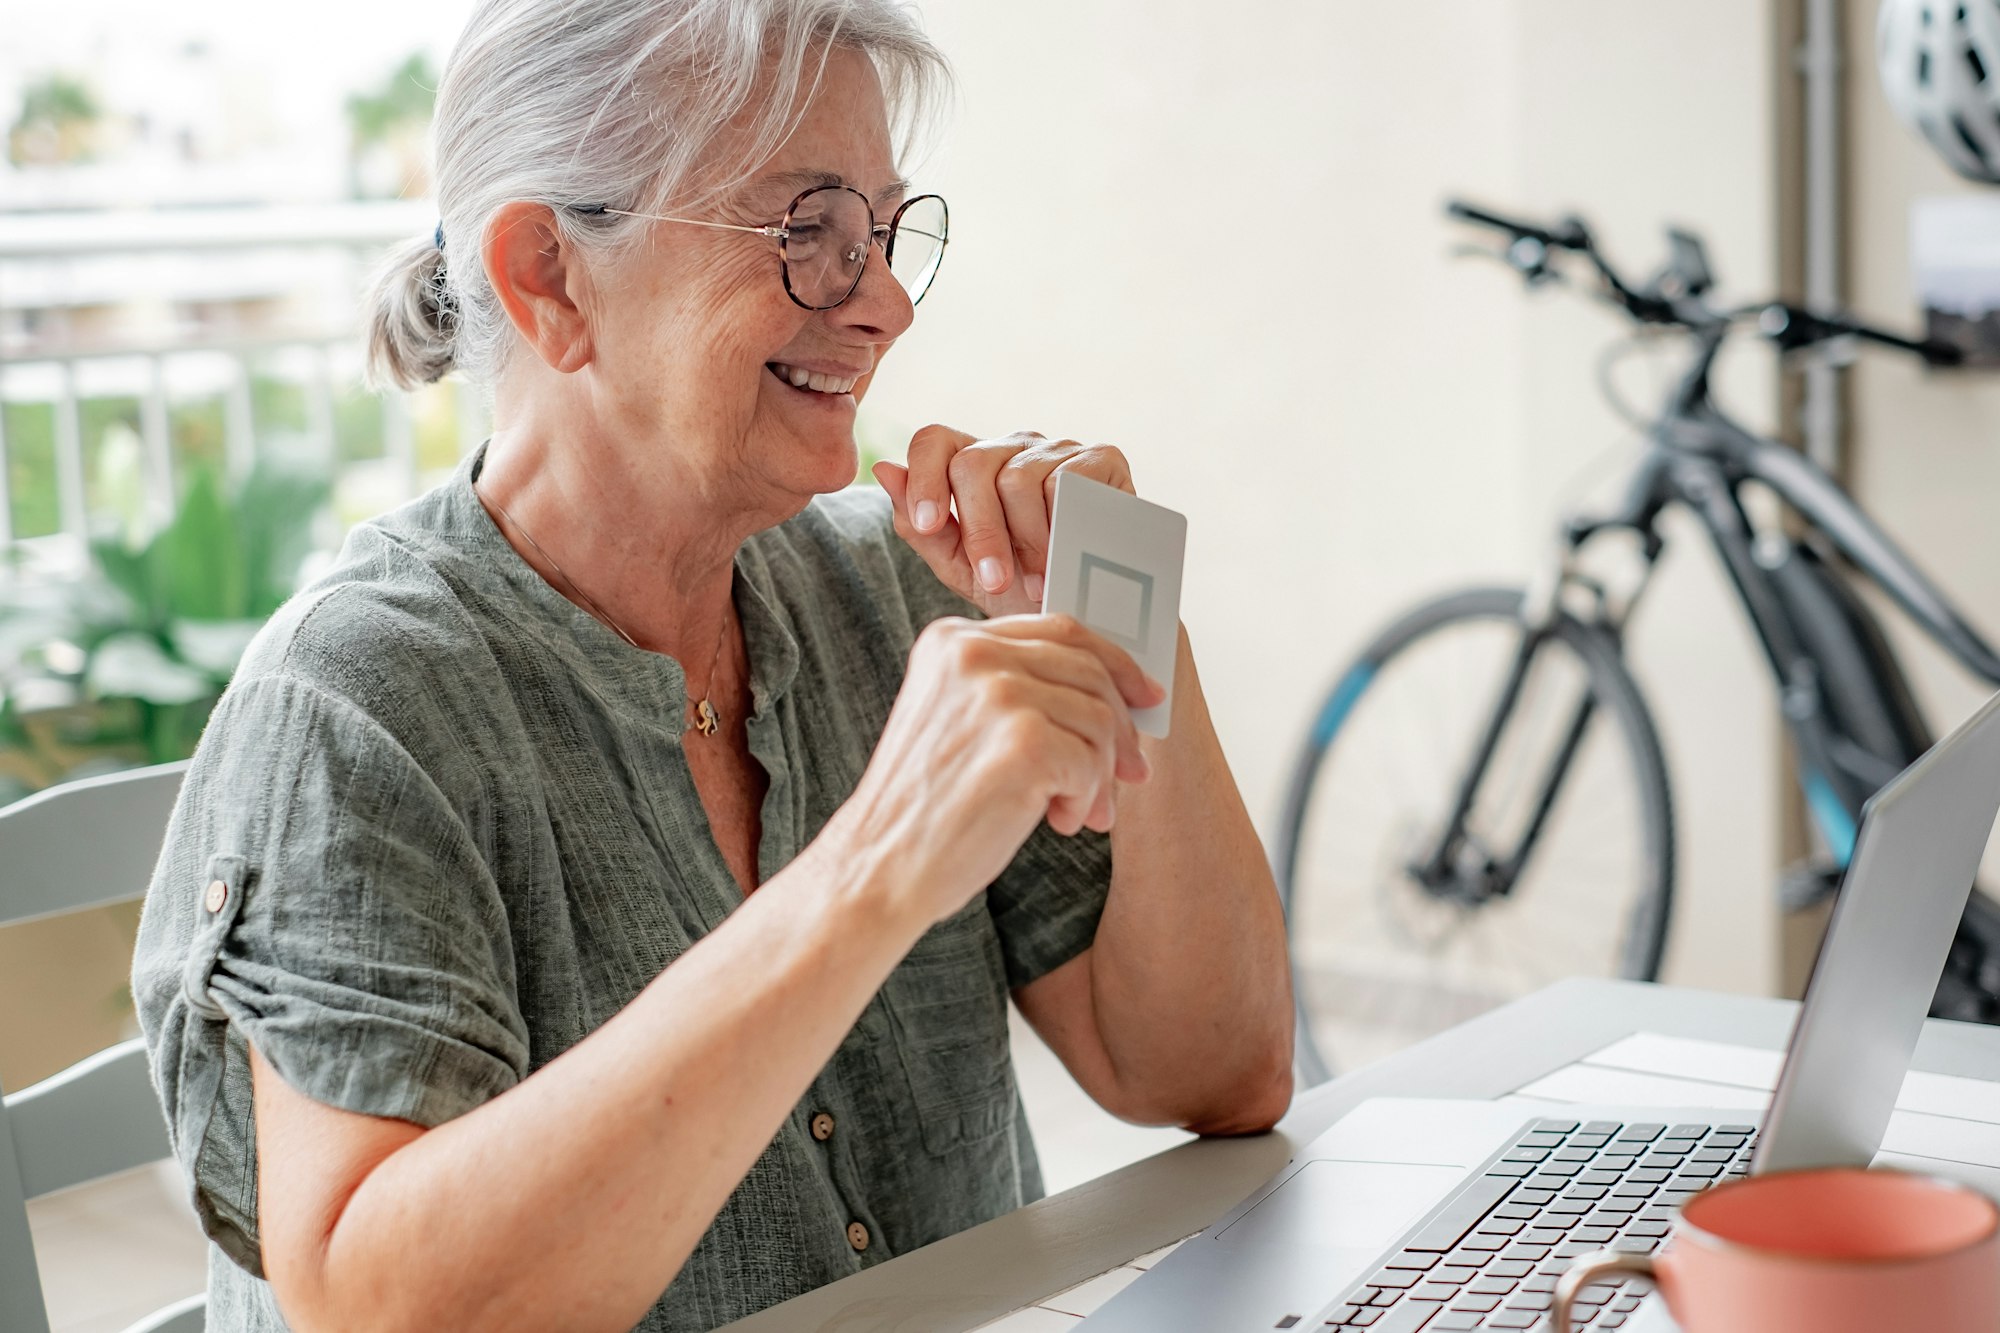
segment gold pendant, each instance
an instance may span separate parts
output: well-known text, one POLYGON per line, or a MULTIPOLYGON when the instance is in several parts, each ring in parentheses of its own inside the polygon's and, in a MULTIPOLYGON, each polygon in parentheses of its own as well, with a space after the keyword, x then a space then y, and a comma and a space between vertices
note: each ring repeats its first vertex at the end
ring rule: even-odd
POLYGON ((698 701, 696 728, 703 736, 713 735, 719 727, 719 719, 710 702, 706 698, 698 701))

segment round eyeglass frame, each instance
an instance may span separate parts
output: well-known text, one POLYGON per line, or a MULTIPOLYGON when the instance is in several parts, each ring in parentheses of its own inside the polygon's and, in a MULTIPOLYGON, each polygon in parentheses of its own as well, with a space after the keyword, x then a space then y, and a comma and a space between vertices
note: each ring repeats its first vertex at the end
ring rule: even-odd
POLYGON ((571 211, 588 215, 613 215, 742 232, 762 236, 779 241, 782 281, 788 298, 805 310, 820 311, 836 308, 851 298, 865 272, 866 264, 857 269, 848 288, 838 299, 818 306, 800 298, 791 281, 791 259, 787 247, 793 218, 802 204, 814 195, 829 191, 841 191, 855 195, 862 203, 870 219, 870 242, 880 240, 893 276, 895 244, 905 212, 918 203, 934 200, 941 214, 940 232, 935 238, 939 252, 923 277, 922 285, 909 292, 913 306, 921 301, 934 281, 948 243, 949 209, 941 194, 916 195, 901 204, 887 223, 876 222, 872 203, 860 191, 845 185, 823 184, 805 189, 791 201, 779 222, 760 225, 731 224, 709 220, 651 214, 613 208, 606 205, 570 206, 571 211))

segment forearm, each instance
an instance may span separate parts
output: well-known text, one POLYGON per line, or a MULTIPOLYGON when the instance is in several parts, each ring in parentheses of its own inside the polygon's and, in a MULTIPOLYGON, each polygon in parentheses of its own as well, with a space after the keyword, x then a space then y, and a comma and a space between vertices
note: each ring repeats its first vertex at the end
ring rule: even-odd
POLYGON ((341 1328, 626 1329, 655 1301, 922 927, 876 905, 884 900, 832 858, 809 849, 602 1027, 506 1094, 408 1143, 377 1165, 350 1195, 326 1237, 315 1306, 341 1328))
POLYGON ((1289 1103, 1292 1006, 1283 916, 1264 852, 1216 737, 1184 630, 1177 662, 1173 721, 1168 739, 1143 741, 1154 769, 1149 782, 1121 788, 1112 839, 1114 868, 1110 896, 1090 954, 1090 1003, 1125 1114, 1216 1132, 1262 1127, 1289 1103))

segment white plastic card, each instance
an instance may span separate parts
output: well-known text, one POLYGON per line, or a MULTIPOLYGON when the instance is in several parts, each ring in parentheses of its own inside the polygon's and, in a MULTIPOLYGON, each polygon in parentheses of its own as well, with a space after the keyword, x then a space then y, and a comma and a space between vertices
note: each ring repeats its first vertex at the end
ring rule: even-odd
POLYGON ((1186 516, 1080 475, 1064 471, 1057 477, 1043 607, 1047 614, 1069 614, 1128 651, 1141 667, 1167 689, 1167 699, 1155 707, 1132 710, 1136 728, 1161 739, 1168 734, 1178 645, 1178 611, 1186 537, 1186 516))

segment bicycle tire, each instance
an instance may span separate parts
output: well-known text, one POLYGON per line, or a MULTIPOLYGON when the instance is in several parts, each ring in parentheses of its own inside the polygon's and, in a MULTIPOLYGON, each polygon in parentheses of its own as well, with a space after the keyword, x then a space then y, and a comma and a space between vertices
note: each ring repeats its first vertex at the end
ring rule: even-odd
MULTIPOLYGON (((1655 726, 1638 686, 1625 666, 1617 637, 1608 629, 1561 614, 1537 647, 1538 658, 1548 644, 1560 644, 1584 671, 1595 707, 1611 720, 1629 759, 1642 847, 1614 975, 1643 981, 1657 978, 1672 912, 1675 868, 1673 811, 1668 777, 1655 726)), ((1308 969, 1300 953, 1301 855, 1314 814, 1314 796, 1359 706, 1414 648, 1457 626, 1508 624, 1520 628, 1521 590, 1484 586, 1445 595, 1414 607, 1377 635, 1329 688, 1291 770, 1275 852, 1274 871, 1292 937, 1294 982, 1302 983, 1308 969)), ((1297 983, 1299 1071, 1308 1083, 1322 1080, 1329 1071, 1303 986, 1297 983)), ((1535 894, 1532 861, 1523 875, 1521 902, 1535 894)), ((1600 726, 1594 712, 1589 727, 1600 726)))

